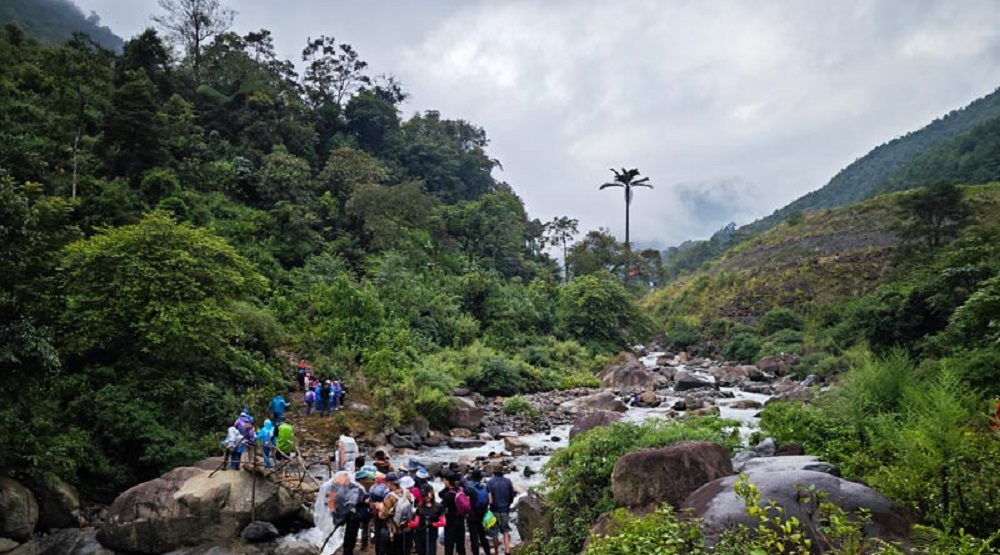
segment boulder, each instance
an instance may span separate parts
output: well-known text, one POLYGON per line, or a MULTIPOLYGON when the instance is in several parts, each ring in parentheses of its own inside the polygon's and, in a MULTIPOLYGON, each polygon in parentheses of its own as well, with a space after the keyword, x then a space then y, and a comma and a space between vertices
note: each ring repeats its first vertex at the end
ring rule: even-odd
POLYGON ((517 520, 516 522, 517 530, 522 542, 526 543, 531 541, 535 530, 541 526, 544 513, 544 499, 540 493, 533 489, 529 489, 527 493, 516 501, 514 508, 517 512, 517 520))
POLYGON ((448 416, 448 421, 451 426, 469 429, 474 429, 480 426, 485 415, 484 409, 476 406, 475 402, 469 398, 461 397, 457 397, 458 404, 448 416))
POLYGON ((705 484, 733 473, 732 465, 727 451, 723 446, 709 442, 680 442, 666 447, 629 453, 621 457, 615 465, 612 476, 612 489, 616 506, 634 508, 667 502, 678 508, 690 494, 705 484))
POLYGON ((645 388, 656 387, 666 382, 663 377, 650 370, 632 354, 627 354, 625 361, 608 365, 596 375, 606 388, 645 388))
POLYGON ((620 412, 602 410, 598 410, 580 417, 576 419, 569 433, 570 440, 575 436, 597 427, 609 425, 619 421, 624 417, 620 412))
POLYGON ((20 545, 19 543, 7 538, 0 538, 0 553, 6 553, 11 551, 20 545))
POLYGON ((742 410, 759 409, 763 408, 762 403, 751 399, 743 399, 732 403, 728 405, 729 408, 742 410))
MULTIPOLYGON (((821 512, 800 503, 800 489, 813 486, 827 494, 826 500, 850 513, 863 509, 869 512, 872 521, 865 527, 866 536, 879 538, 892 542, 903 542, 908 538, 913 516, 904 508, 894 503, 869 487, 842 479, 825 473, 801 470, 792 470, 780 472, 748 472, 749 481, 757 487, 761 497, 761 506, 766 506, 771 500, 784 510, 784 519, 795 517, 806 524, 801 528, 808 533, 821 529, 822 524, 819 520, 821 512)), ((734 494, 734 485, 739 476, 729 476, 706 484, 690 495, 681 508, 692 510, 692 516, 702 519, 704 528, 710 537, 738 524, 752 526, 757 523, 746 514, 744 502, 734 494)))
POLYGON ((301 540, 296 540, 285 543, 282 543, 275 548, 274 555, 319 555, 319 549, 307 541, 301 540))
POLYGON ((435 447, 439 446, 447 440, 447 436, 440 432, 436 430, 429 431, 427 436, 424 440, 424 444, 428 446, 435 447))
POLYGON ((774 456, 777 450, 776 441, 772 438, 765 438, 755 446, 754 450, 760 457, 770 457, 774 456))
POLYGON ((779 445, 775 453, 775 456, 798 456, 805 455, 804 447, 800 444, 796 442, 787 442, 779 445))
POLYGON ((21 542, 29 540, 33 533, 39 518, 39 507, 34 494, 27 487, 12 479, 0 477, 0 537, 6 537, 21 542))
POLYGON ((3 540, 0 540, 0 553, 7 555, 115 555, 114 552, 101 546, 96 539, 96 530, 92 528, 70 528, 55 530, 51 533, 34 537, 29 541, 11 550, 4 549, 3 540))
POLYGON ((710 416, 719 416, 721 412, 718 406, 710 406, 708 407, 704 407, 696 410, 690 411, 685 414, 685 417, 690 418, 710 416))
POLYGON ((756 366, 761 372, 776 375, 780 370, 780 363, 777 357, 773 356, 765 356, 757 362, 756 366))
POLYGON ((732 459, 732 464, 735 472, 742 472, 744 467, 748 461, 759 456, 755 451, 742 451, 736 454, 732 459))
POLYGON ((245 528, 241 534, 242 539, 251 543, 259 543, 273 540, 279 536, 279 532, 275 526, 269 522, 259 521, 254 521, 245 528))
MULTIPOLYGON (((254 481, 251 471, 219 471, 213 477, 209 471, 193 467, 179 467, 154 480, 137 485, 121 494, 111 505, 107 521, 98 534, 98 539, 104 546, 119 551, 159 554, 183 547, 235 539, 251 521, 251 498, 254 481)), ((295 517, 303 500, 270 480, 258 479, 256 483, 255 512, 257 520, 275 522, 295 517)))
POLYGON ((810 387, 819 384, 823 382, 823 378, 821 376, 814 374, 810 374, 799 384, 805 387, 810 387))
POLYGON ((747 367, 741 366, 724 366, 716 368, 712 373, 721 387, 734 387, 740 385, 748 379, 748 374, 747 367))
POLYGON ((586 412, 600 410, 605 410, 623 413, 627 411, 627 406, 610 391, 603 391, 590 395, 581 397, 564 402, 559 407, 560 409, 572 412, 586 412))
POLYGON ((51 481, 40 483, 31 488, 36 498, 39 509, 39 516, 36 528, 42 530, 77 527, 79 526, 79 513, 80 505, 79 494, 73 485, 58 479, 54 479, 51 481))
POLYGON ((485 441, 477 439, 451 437, 447 441, 447 445, 453 449, 469 449, 483 447, 486 443, 485 441))
POLYGON ((468 438, 472 437, 472 433, 469 429, 465 428, 452 428, 450 432, 451 437, 464 438, 468 438))
POLYGON ((719 385, 713 376, 682 369, 677 371, 674 378, 675 380, 674 388, 675 392, 679 392, 701 388, 707 388, 718 389, 719 385))
POLYGON ((525 442, 518 438, 507 437, 503 438, 505 449, 515 456, 525 454, 530 450, 530 446, 525 442))
POLYGON ((639 396, 639 400, 643 407, 657 407, 661 402, 660 400, 654 392, 649 390, 647 390, 642 392, 639 396))
POLYGON ((389 441, 394 447, 399 448, 416 449, 417 447, 415 443, 411 440, 411 436, 405 436, 395 433, 389 437, 389 441))

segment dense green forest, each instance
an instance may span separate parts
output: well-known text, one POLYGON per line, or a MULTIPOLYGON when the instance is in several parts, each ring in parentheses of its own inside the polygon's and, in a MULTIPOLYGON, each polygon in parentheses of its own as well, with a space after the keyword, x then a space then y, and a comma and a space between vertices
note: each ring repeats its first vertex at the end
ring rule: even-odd
POLYGON ((513 188, 493 177, 500 163, 489 156, 485 130, 430 110, 402 118, 405 90, 392 78, 376 78, 352 46, 322 36, 303 45, 303 72, 277 57, 267 29, 241 36, 224 30, 227 14, 217 14, 220 32, 199 43, 177 43, 183 55, 176 58, 159 32, 151 28, 126 42, 119 55, 79 33, 60 47, 43 44, 19 27, 8 24, 0 34, 0 321, 0 413, 3 421, 20 423, 0 454, 0 467, 16 474, 73 476, 85 493, 106 498, 122 488, 215 451, 220 435, 241 406, 256 407, 287 384, 279 349, 293 350, 313 362, 320 376, 344 378, 353 400, 373 405, 372 430, 423 416, 436 425, 452 406, 451 388, 463 385, 491 395, 594 384, 591 367, 649 332, 631 294, 609 270, 621 271, 622 246, 613 239, 600 245, 601 260, 570 265, 576 278, 564 285, 559 265, 544 250, 551 243, 567 249, 576 235, 576 222, 563 217, 558 225, 531 220, 513 188))
POLYGON ((25 30, 30 36, 42 42, 57 45, 69 40, 75 32, 85 33, 93 40, 105 48, 117 52, 121 51, 124 41, 107 27, 102 25, 99 16, 92 12, 88 17, 70 0, 4 0, 0 5, 0 25, 14 24, 25 30))

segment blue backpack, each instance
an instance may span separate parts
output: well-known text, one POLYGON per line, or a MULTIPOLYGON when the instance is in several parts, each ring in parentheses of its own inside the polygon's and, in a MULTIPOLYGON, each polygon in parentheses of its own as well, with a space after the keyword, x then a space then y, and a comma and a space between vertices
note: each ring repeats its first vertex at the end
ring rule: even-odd
POLYGON ((479 482, 473 483, 473 488, 475 492, 475 496, 472 501, 473 508, 477 513, 487 511, 489 504, 489 492, 485 485, 479 482))

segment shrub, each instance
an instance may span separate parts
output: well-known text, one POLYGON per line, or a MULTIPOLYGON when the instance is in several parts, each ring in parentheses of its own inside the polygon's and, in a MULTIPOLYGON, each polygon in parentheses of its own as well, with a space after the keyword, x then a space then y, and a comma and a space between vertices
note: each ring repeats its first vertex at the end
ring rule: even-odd
POLYGON ((766 355, 775 355, 781 353, 798 353, 802 352, 805 339, 803 332, 790 329, 783 329, 774 333, 768 337, 759 350, 759 354, 766 355))
POLYGON ((654 512, 642 517, 635 517, 625 509, 619 509, 613 513, 614 524, 612 532, 603 536, 593 535, 584 555, 631 555, 653 553, 665 555, 682 554, 700 555, 704 553, 703 545, 703 535, 697 523, 689 520, 680 520, 676 518, 670 505, 664 504, 654 512))
POLYGON ((515 396, 505 400, 502 409, 505 414, 512 415, 520 415, 529 417, 533 417, 539 414, 539 410, 532 402, 525 398, 520 396, 515 396))
POLYGON ((801 331, 803 327, 803 318, 790 309, 779 307, 764 314, 761 318, 760 325, 762 333, 766 335, 770 335, 781 330, 790 330, 801 331))
POLYGON ((740 333, 735 335, 723 348, 723 354, 729 360, 751 363, 756 362, 762 346, 761 340, 755 335, 751 333, 740 333))
POLYGON ((678 319, 671 322, 668 326, 667 335, 668 347, 675 351, 681 351, 686 350, 693 346, 698 344, 701 340, 701 332, 693 323, 678 319))

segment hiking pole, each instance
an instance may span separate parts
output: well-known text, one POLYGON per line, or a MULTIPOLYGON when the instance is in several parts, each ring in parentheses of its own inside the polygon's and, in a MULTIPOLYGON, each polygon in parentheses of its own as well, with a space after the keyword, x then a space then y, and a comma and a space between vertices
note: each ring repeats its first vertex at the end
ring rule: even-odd
POLYGON ((321 547, 319 551, 321 555, 325 547, 334 534, 339 528, 343 526, 343 524, 341 524, 334 527, 334 528, 326 538, 321 547))

